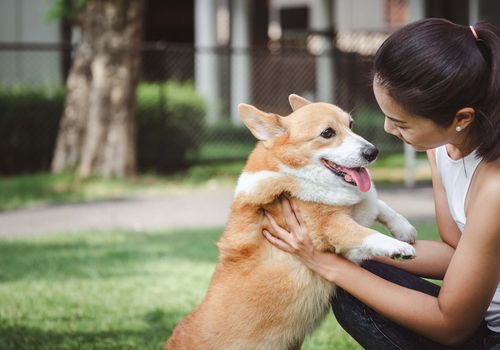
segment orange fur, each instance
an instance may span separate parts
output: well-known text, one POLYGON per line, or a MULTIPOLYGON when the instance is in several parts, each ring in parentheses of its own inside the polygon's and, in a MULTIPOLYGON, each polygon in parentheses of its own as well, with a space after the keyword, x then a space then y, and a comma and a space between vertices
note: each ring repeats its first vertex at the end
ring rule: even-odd
MULTIPOLYGON (((282 194, 293 198, 300 188, 299 182, 291 177, 264 180, 250 193, 241 193, 236 196, 225 231, 218 242, 219 260, 205 299, 195 310, 179 323, 165 345, 165 350, 178 349, 218 350, 223 349, 291 349, 300 346, 305 336, 313 330, 323 318, 329 306, 329 298, 335 287, 309 270, 291 255, 272 246, 262 235, 263 228, 271 229, 262 209, 268 210, 281 226, 288 229, 281 213, 279 198, 282 194)), ((253 174, 263 171, 278 171, 280 162, 292 168, 300 168, 310 164, 309 154, 322 147, 333 147, 344 140, 342 130, 348 130, 350 116, 335 106, 319 103, 311 104, 295 101, 299 108, 290 116, 279 121, 282 127, 275 125, 271 130, 273 138, 260 141, 250 156, 244 169, 245 173, 253 174), (339 131, 337 137, 328 144, 324 140, 310 141, 319 134, 326 124, 339 131)), ((351 217, 351 207, 341 207, 296 200, 313 242, 319 250, 344 252, 359 246, 370 230, 359 225, 351 217)), ((275 122, 274 115, 267 115, 265 121, 275 122)), ((259 113, 247 108, 245 114, 259 113)))

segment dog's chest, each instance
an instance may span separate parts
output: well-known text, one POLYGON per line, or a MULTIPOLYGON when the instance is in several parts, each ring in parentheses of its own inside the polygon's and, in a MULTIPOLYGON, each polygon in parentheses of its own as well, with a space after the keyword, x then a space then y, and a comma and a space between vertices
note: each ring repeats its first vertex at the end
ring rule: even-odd
POLYGON ((362 200, 353 207, 352 214, 353 219, 358 223, 363 226, 367 227, 371 227, 374 223, 377 218, 379 213, 376 194, 374 190, 370 190, 370 193, 362 200))
POLYGON ((273 247, 269 247, 268 256, 268 262, 276 266, 276 268, 288 271, 287 275, 293 287, 290 291, 289 302, 283 311, 285 320, 297 320, 297 324, 290 324, 289 327, 293 328, 297 332, 303 332, 304 335, 310 332, 323 318, 325 313, 329 307, 329 302, 335 287, 335 286, 311 270, 290 254, 279 250, 273 247))
POLYGON ((375 220, 378 214, 378 208, 376 191, 373 184, 368 192, 363 193, 354 188, 341 185, 340 180, 333 178, 329 174, 326 180, 322 179, 324 176, 323 172, 314 173, 314 171, 295 170, 288 168, 284 168, 285 174, 272 171, 261 171, 253 173, 249 173, 245 172, 241 174, 235 193, 235 198, 239 195, 244 195, 248 198, 256 197, 254 202, 258 202, 259 195, 267 193, 268 195, 272 192, 269 187, 279 192, 288 192, 293 196, 303 201, 320 203, 328 205, 353 208, 353 217, 355 221, 364 226, 370 227, 375 220), (292 177, 295 185, 293 190, 287 186, 287 178, 289 181, 292 177), (319 181, 310 181, 315 178, 319 181))
POLYGON ((376 193, 373 185, 369 192, 362 193, 354 189, 344 188, 325 189, 324 187, 305 182, 301 184, 300 191, 293 195, 296 197, 304 201, 314 202, 339 207, 352 207, 352 213, 353 219, 361 225, 369 228, 374 222, 378 215, 378 209, 376 193))

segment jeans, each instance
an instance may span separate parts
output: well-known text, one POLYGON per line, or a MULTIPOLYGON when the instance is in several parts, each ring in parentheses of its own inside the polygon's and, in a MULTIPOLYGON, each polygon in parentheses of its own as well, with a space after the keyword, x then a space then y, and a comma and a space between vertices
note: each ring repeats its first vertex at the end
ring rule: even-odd
MULTIPOLYGON (((365 349, 369 350, 373 349, 378 350, 401 349, 408 350, 413 349, 417 350, 448 349, 452 348, 437 343, 399 325, 393 322, 362 303, 340 288, 337 288, 335 296, 331 300, 332 309, 340 325, 365 349)), ((434 296, 438 295, 440 287, 424 279, 394 267, 373 261, 366 261, 361 266, 367 270, 393 283, 434 296)), ((500 334, 489 331, 484 321, 474 335, 463 344, 453 349, 477 349, 500 350, 500 334)))

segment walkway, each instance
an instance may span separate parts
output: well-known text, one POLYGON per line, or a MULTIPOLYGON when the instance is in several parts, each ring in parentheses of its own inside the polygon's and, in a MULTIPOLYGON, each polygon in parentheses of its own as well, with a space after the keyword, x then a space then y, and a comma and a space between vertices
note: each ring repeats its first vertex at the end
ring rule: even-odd
MULTIPOLYGON (((215 227, 224 225, 228 215, 233 192, 233 188, 216 188, 214 189, 194 189, 178 191, 167 195, 152 197, 141 197, 73 204, 49 205, 13 211, 0 212, 0 237, 16 237, 47 233, 72 232, 85 230, 118 228, 138 231, 193 227, 215 227)), ((429 221, 434 219, 434 209, 432 193, 432 189, 427 187, 414 189, 391 189, 379 190, 379 197, 412 221, 429 221)))

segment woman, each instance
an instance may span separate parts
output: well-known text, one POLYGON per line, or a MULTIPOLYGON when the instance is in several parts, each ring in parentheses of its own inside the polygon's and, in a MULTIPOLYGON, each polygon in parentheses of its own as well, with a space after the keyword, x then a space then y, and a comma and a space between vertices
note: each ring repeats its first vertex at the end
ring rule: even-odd
POLYGON ((283 201, 283 210, 291 233, 278 226, 270 216, 273 232, 263 232, 267 239, 275 246, 297 256, 305 265, 339 287, 331 306, 339 322, 365 349, 438 349, 450 347, 469 349, 500 349, 500 131, 500 31, 492 25, 484 22, 469 27, 457 25, 442 19, 426 19, 408 25, 391 35, 380 48, 375 57, 373 87, 376 99, 385 116, 384 131, 396 136, 419 151, 427 151, 431 169, 437 222, 442 241, 415 241, 417 259, 400 263, 384 257, 357 265, 338 255, 315 250, 301 221, 299 210, 291 203, 283 201), (443 279, 441 288, 420 277, 443 279))

